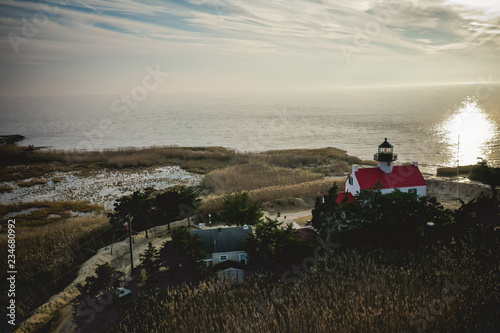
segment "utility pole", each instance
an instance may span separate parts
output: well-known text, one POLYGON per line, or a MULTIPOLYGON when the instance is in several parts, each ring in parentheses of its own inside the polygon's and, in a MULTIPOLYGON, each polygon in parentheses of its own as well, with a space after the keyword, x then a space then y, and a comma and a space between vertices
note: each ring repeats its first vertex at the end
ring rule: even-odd
POLYGON ((132 222, 133 216, 132 216, 129 214, 127 214, 128 222, 129 239, 130 249, 131 270, 131 273, 134 267, 133 264, 133 251, 132 232, 132 222))
POLYGON ((457 205, 458 205, 459 186, 459 170, 460 152, 460 136, 458 133, 458 145, 457 152, 458 150, 457 165, 457 189, 456 189, 457 205))
POLYGON ((115 235, 117 230, 116 229, 113 233, 112 240, 111 249, 110 253, 111 255, 113 254, 113 250, 115 235))
POLYGON ((212 236, 211 227, 211 215, 210 213, 208 214, 209 220, 209 225, 210 241, 210 252, 211 250, 210 256, 213 252, 212 236))

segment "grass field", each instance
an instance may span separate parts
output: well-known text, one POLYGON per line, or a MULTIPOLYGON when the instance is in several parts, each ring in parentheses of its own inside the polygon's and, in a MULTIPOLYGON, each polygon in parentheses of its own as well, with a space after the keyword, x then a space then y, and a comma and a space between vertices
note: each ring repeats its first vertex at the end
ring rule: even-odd
POLYGON ((98 151, 74 151, 51 150, 42 149, 31 151, 21 147, 5 145, 0 147, 0 166, 24 166, 12 169, 6 168, 0 172, 0 181, 21 179, 38 177, 45 172, 102 167, 113 168, 140 167, 158 165, 177 165, 189 171, 200 173, 205 173, 232 165, 254 162, 262 162, 272 165, 291 168, 306 167, 315 168, 317 172, 328 173, 332 174, 346 171, 351 163, 373 164, 373 161, 362 161, 355 157, 347 155, 345 151, 334 148, 310 149, 299 149, 259 152, 255 153, 241 152, 220 147, 179 147, 175 146, 109 149, 98 151))
MULTIPOLYGON (((25 227, 16 224, 16 269, 18 273, 16 277, 16 306, 18 323, 32 310, 44 303, 46 299, 67 286, 76 276, 78 266, 92 256, 96 250, 108 244, 112 234, 108 220, 104 215, 92 214, 85 216, 68 219, 48 224, 42 227, 25 227)), ((7 249, 7 234, 0 234, 0 247, 7 249)), ((6 271, 6 261, 1 260, 1 270, 6 271)), ((6 301, 7 293, 1 293, 2 302, 6 301)))
POLYGON ((326 262, 320 262, 314 269, 301 269, 303 276, 293 283, 288 284, 266 278, 251 278, 241 285, 233 286, 208 283, 163 291, 151 290, 144 292, 123 308, 118 320, 107 332, 306 332, 491 332, 499 328, 499 314, 498 271, 490 264, 498 262, 498 254, 468 238, 451 245, 437 244, 417 253, 346 250, 332 254, 326 262))

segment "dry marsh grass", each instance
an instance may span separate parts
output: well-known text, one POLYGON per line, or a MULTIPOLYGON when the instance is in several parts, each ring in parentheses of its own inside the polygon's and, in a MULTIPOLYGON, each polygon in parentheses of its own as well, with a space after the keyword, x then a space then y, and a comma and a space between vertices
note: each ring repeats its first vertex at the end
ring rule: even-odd
MULTIPOLYGON (((237 153, 232 150, 219 147, 178 147, 174 146, 162 147, 157 147, 106 149, 101 151, 55 150, 45 150, 25 151, 23 147, 9 146, 1 146, 0 151, 3 165, 38 164, 58 163, 66 165, 75 165, 108 167, 113 168, 140 167, 157 165, 174 164, 196 172, 205 172, 225 166, 229 160, 233 159, 237 153)), ((36 175, 31 175, 31 177, 36 177, 36 175)))
MULTIPOLYGON (((17 321, 19 322, 31 311, 43 303, 48 298, 65 287, 68 283, 74 279, 78 266, 94 254, 96 250, 108 244, 111 237, 109 221, 104 215, 97 215, 93 214, 53 223, 45 226, 36 228, 19 226, 16 222, 16 269, 18 273, 16 283, 16 299, 17 321)), ((1 248, 7 248, 7 234, 0 234, 0 244, 1 248)), ((6 261, 1 261, 2 270, 6 271, 6 261)), ((2 301, 6 301, 6 293, 2 293, 2 301)))
POLYGON ((492 332, 498 329, 498 309, 499 293, 492 292, 491 288, 497 289, 498 270, 492 270, 487 263, 498 256, 470 245, 457 244, 448 246, 437 245, 421 253, 403 253, 365 252, 354 250, 334 253, 326 262, 304 274, 296 283, 287 284, 264 278, 249 278, 244 284, 235 286, 206 283, 193 287, 186 286, 177 289, 159 290, 150 290, 139 295, 121 314, 118 321, 105 332, 280 332, 415 332, 427 329, 433 332, 481 331, 492 332), (455 286, 457 293, 451 290, 450 285, 455 286), (443 293, 448 301, 444 303, 443 293))
POLYGON ((47 181, 42 179, 33 179, 26 181, 22 181, 18 182, 18 186, 23 187, 31 187, 37 185, 42 185, 47 183, 47 181))
POLYGON ((17 227, 37 227, 68 219, 75 214, 82 213, 99 213, 103 211, 103 207, 98 205, 90 204, 85 202, 69 201, 38 201, 34 202, 31 202, 15 204, 0 205, 0 215, 2 218, 1 225, 5 227, 8 218, 15 219, 17 227))
POLYGON ((213 171, 206 175, 202 181, 201 186, 213 193, 216 194, 241 190, 252 190, 273 185, 280 186, 292 185, 317 180, 323 176, 305 170, 288 168, 271 165, 261 162, 253 162, 251 163, 232 166, 219 170, 213 171))
POLYGON ((205 173, 236 164, 245 164, 251 161, 262 162, 272 165, 291 168, 305 167, 314 168, 318 171, 327 175, 338 174, 348 171, 351 163, 364 163, 356 157, 347 155, 345 151, 334 148, 277 150, 255 153, 245 153, 220 147, 179 147, 175 146, 157 147, 106 149, 101 151, 57 150, 38 149, 33 151, 28 151, 23 147, 5 145, 0 147, 0 166, 23 166, 16 169, 0 170, 0 181, 16 180, 39 177, 49 171, 66 171, 78 168, 87 168, 104 167, 111 168, 144 167, 159 165, 177 165, 189 171, 200 173, 205 173))
MULTIPOLYGON (((253 201, 265 202, 287 197, 294 197, 317 196, 327 192, 332 187, 334 183, 341 184, 344 180, 340 178, 329 179, 322 179, 291 185, 287 185, 269 186, 248 191, 253 201)), ((217 195, 210 195, 203 198, 199 210, 201 213, 215 212, 221 208, 225 195, 226 194, 219 194, 217 195)))
POLYGON ((0 185, 0 194, 3 193, 9 193, 13 191, 13 188, 10 186, 6 185, 2 185, 1 187, 0 185))

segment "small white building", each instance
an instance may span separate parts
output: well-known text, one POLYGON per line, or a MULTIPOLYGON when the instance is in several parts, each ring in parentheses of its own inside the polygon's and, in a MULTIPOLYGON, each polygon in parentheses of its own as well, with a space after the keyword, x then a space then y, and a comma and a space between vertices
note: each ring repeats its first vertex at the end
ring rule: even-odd
POLYGON ((229 268, 219 270, 216 274, 220 282, 228 282, 232 284, 242 283, 244 280, 244 270, 240 268, 231 267, 227 267, 229 268))
POLYGON ((378 162, 378 166, 373 168, 360 168, 356 165, 352 165, 352 170, 345 182, 344 192, 349 192, 355 195, 359 194, 360 190, 367 189, 374 189, 381 185, 380 189, 382 193, 388 193, 394 191, 396 188, 403 192, 415 193, 420 196, 425 196, 427 193, 427 184, 418 167, 418 163, 414 162, 410 165, 398 166, 394 166, 393 162, 397 160, 397 154, 393 154, 393 145, 388 142, 386 137, 384 142, 378 147, 378 153, 374 155, 374 160, 378 162))

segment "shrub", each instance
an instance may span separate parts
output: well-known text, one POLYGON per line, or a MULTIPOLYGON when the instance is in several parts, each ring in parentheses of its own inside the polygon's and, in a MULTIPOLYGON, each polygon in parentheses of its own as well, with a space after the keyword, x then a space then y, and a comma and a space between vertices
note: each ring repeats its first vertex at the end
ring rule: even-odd
POLYGON ((226 195, 222 204, 222 208, 217 218, 217 220, 227 223, 229 225, 253 225, 259 222, 264 214, 261 209, 259 202, 252 202, 248 193, 249 192, 234 192, 236 193, 226 195))

